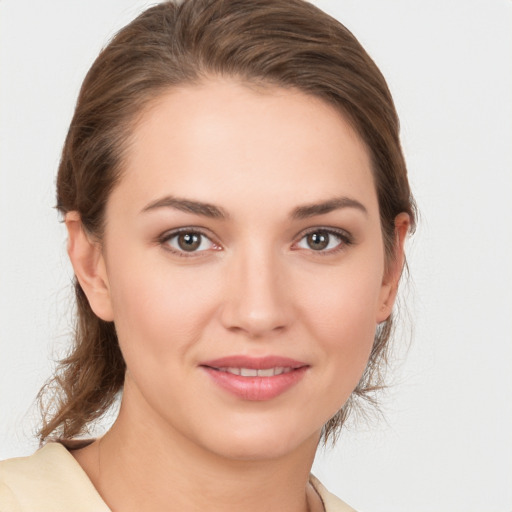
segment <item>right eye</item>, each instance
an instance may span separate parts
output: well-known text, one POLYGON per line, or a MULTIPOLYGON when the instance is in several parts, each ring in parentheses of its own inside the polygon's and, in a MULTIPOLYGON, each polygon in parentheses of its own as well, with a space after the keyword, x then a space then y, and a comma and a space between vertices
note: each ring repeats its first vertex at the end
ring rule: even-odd
POLYGON ((196 253, 211 250, 216 250, 220 247, 213 242, 204 234, 198 231, 190 230, 179 230, 181 231, 168 233, 162 238, 161 243, 168 246, 173 251, 185 257, 186 253, 196 253))

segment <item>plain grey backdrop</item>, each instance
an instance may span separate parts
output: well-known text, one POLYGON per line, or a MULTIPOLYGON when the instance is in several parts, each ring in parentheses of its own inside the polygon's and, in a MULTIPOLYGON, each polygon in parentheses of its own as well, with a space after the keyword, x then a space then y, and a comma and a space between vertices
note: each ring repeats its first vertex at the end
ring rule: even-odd
MULTIPOLYGON (((362 512, 445 512, 511 512, 512 508, 512 38, 512 0, 320 0, 315 3, 347 25, 360 40, 388 79, 402 122, 402 136, 412 184, 421 212, 418 231, 409 245, 411 280, 401 300, 407 303, 410 318, 396 340, 396 356, 402 363, 391 375, 394 385, 383 398, 384 419, 352 426, 333 450, 320 451, 313 471, 327 487, 362 512)), ((32 406, 38 389, 51 372, 52 360, 66 348, 70 323, 71 273, 65 253, 65 234, 54 207, 54 175, 80 83, 99 50, 117 30, 152 2, 141 0, 57 0, 37 1, 0 0, 0 459, 30 453, 38 446, 33 434, 37 426, 37 410, 32 406)))

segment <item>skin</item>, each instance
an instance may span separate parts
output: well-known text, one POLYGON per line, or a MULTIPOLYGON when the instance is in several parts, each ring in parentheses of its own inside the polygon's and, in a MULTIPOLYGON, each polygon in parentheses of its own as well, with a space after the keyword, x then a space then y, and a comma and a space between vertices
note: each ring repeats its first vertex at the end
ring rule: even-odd
POLYGON ((322 505, 307 481, 323 424, 343 405, 361 377, 369 356, 377 324, 389 317, 403 264, 403 243, 409 223, 406 213, 396 217, 396 260, 386 266, 376 193, 367 148, 345 119, 332 107, 301 92, 270 87, 258 89, 227 80, 211 80, 203 84, 171 90, 154 102, 135 125, 123 176, 107 203, 105 235, 101 245, 86 236, 76 211, 65 216, 69 235, 68 251, 77 276, 97 316, 114 323, 128 368, 119 418, 106 436, 74 454, 112 510, 167 510, 170 502, 176 510, 309 510, 322 510, 322 505), (248 401, 222 390, 200 366, 201 362, 234 354, 255 356, 279 355, 308 364, 302 380, 272 400, 248 401), (170 205, 169 197, 213 205, 225 215, 213 217, 170 205), (197 251, 183 252, 173 230, 183 228, 205 234, 197 251), (319 232, 330 239, 327 249, 312 248, 306 235, 319 232), (307 207, 331 202, 331 211, 322 213, 307 207))

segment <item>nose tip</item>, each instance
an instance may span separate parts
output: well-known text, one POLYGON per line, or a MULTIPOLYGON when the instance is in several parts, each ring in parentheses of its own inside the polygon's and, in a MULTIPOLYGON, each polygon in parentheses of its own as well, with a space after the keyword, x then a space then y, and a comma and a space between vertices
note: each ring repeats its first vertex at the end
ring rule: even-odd
POLYGON ((227 281, 227 292, 222 311, 222 322, 225 328, 231 331, 243 332, 251 338, 256 338, 285 330, 290 323, 291 315, 291 309, 286 290, 286 283, 277 263, 269 260, 251 258, 236 266, 233 273, 227 281))
POLYGON ((285 326, 285 322, 278 317, 278 312, 267 307, 264 311, 262 308, 244 308, 239 306, 236 312, 226 324, 227 328, 232 331, 242 331, 252 338, 262 337, 267 334, 284 330, 285 326))

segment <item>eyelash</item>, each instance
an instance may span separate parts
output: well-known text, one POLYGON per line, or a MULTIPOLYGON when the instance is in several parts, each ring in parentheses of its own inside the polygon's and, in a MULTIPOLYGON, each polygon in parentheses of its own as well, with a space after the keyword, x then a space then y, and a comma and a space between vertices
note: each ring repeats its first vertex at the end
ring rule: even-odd
MULTIPOLYGON (((352 235, 344 230, 332 228, 320 227, 314 227, 300 234, 300 238, 294 244, 295 247, 304 239, 311 235, 320 233, 328 235, 330 237, 336 237, 339 241, 335 247, 327 250, 315 250, 311 248, 305 250, 310 250, 314 255, 324 256, 333 255, 342 251, 354 243, 352 235)), ((299 249, 294 249, 295 250, 301 250, 299 249)))
POLYGON ((207 240, 214 246, 214 250, 220 250, 221 248, 217 243, 212 240, 212 237, 207 234, 200 229, 193 227, 185 227, 183 228, 177 229, 170 232, 166 232, 158 238, 158 243, 167 250, 180 257, 185 257, 187 258, 200 256, 199 255, 206 250, 198 251, 187 251, 174 248, 170 245, 170 241, 182 234, 195 235, 207 240))
MULTIPOLYGON (((304 231, 292 246, 292 250, 298 250, 303 249, 297 245, 310 235, 322 233, 330 237, 335 236, 340 242, 333 248, 326 250, 317 250, 310 248, 303 248, 317 255, 323 256, 336 254, 354 243, 353 238, 349 233, 344 230, 331 228, 317 227, 304 231)), ((192 227, 184 227, 170 232, 166 232, 158 238, 158 243, 167 250, 180 257, 196 257, 210 249, 187 251, 174 248, 170 245, 170 241, 176 238, 181 234, 195 235, 208 240, 213 247, 213 250, 220 250, 223 248, 214 241, 210 236, 200 229, 192 227)))

